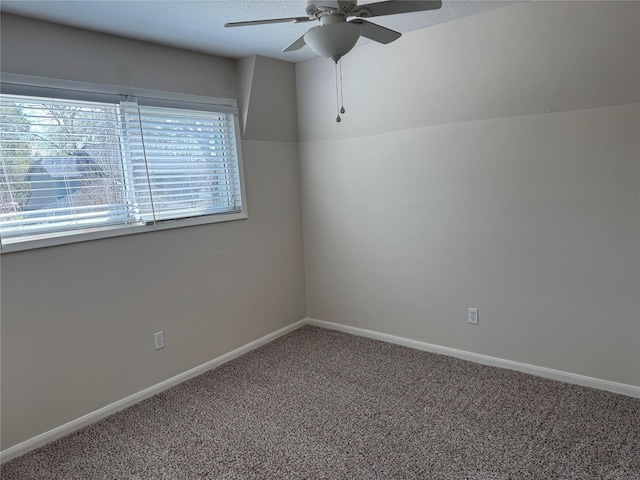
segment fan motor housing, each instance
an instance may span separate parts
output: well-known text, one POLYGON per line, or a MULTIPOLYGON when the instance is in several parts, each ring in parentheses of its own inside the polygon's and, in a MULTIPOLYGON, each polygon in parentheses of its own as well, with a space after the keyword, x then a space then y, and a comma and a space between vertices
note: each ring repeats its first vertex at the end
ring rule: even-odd
POLYGON ((357 5, 357 0, 341 0, 335 1, 311 0, 307 0, 306 5, 306 12, 310 18, 317 18, 324 14, 329 14, 339 12, 350 13, 357 5), (340 5, 337 11, 336 9, 336 4, 340 5))

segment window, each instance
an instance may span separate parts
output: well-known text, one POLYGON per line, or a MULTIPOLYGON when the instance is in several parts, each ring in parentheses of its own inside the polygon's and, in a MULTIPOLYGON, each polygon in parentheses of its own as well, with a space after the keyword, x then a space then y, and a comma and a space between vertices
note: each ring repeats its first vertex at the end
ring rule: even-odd
POLYGON ((154 228, 171 220, 191 220, 169 223, 173 226, 193 224, 193 219, 216 221, 246 217, 243 201, 241 164, 235 135, 236 117, 232 111, 217 111, 214 105, 177 102, 171 100, 108 95, 105 101, 76 100, 57 96, 29 96, 3 93, 0 100, 0 237, 3 248, 18 243, 57 238, 56 243, 66 243, 68 237, 129 227, 154 228))

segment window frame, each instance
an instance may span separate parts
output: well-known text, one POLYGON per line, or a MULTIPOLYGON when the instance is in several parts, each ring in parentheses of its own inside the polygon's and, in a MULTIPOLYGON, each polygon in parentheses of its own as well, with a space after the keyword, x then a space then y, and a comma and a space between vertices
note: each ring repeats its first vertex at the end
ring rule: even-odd
POLYGON ((142 233, 246 219, 248 214, 242 152, 241 147, 242 142, 237 101, 232 99, 106 85, 13 74, 3 73, 0 82, 0 93, 13 95, 36 96, 73 100, 118 103, 123 96, 133 96, 146 106, 186 109, 233 114, 235 143, 237 157, 241 204, 241 212, 211 214, 195 217, 161 220, 147 224, 104 226, 62 232, 55 234, 47 234, 42 239, 35 236, 29 240, 5 243, 0 238, 0 255, 7 253, 89 241, 142 233))

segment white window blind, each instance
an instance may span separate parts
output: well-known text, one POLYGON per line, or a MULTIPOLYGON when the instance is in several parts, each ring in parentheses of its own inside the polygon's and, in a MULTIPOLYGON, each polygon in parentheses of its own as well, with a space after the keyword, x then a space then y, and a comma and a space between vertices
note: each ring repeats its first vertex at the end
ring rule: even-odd
POLYGON ((234 128, 234 114, 141 105, 132 97, 117 103, 80 101, 3 94, 0 100, 0 236, 3 245, 72 233, 81 233, 124 226, 141 225, 175 219, 241 212, 242 208, 241 177, 234 128))
POLYGON ((233 118, 230 114, 187 111, 166 108, 139 106, 134 103, 124 103, 123 107, 127 140, 126 145, 130 168, 128 172, 138 194, 137 199, 141 218, 146 222, 205 215, 223 212, 240 212, 241 201, 233 118))

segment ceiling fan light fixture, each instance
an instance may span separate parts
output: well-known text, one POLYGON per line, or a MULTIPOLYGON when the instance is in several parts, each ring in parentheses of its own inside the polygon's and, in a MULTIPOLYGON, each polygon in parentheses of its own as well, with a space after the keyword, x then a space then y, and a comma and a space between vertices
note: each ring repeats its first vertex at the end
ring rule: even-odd
POLYGON ((304 36, 305 43, 317 54, 322 57, 330 59, 337 63, 340 59, 354 47, 360 36, 362 28, 360 24, 352 22, 342 22, 340 23, 332 23, 311 28, 304 36))
POLYGON ((358 6, 358 0, 307 0, 306 17, 291 17, 242 22, 225 23, 226 27, 292 22, 297 23, 317 20, 321 25, 312 28, 305 34, 299 37, 283 49, 284 53, 298 50, 307 45, 319 56, 333 60, 335 65, 337 123, 342 121, 340 114, 344 114, 341 58, 352 50, 361 36, 379 43, 387 44, 399 39, 401 33, 365 20, 365 18, 438 9, 442 6, 442 0, 390 0, 374 1, 358 6))

